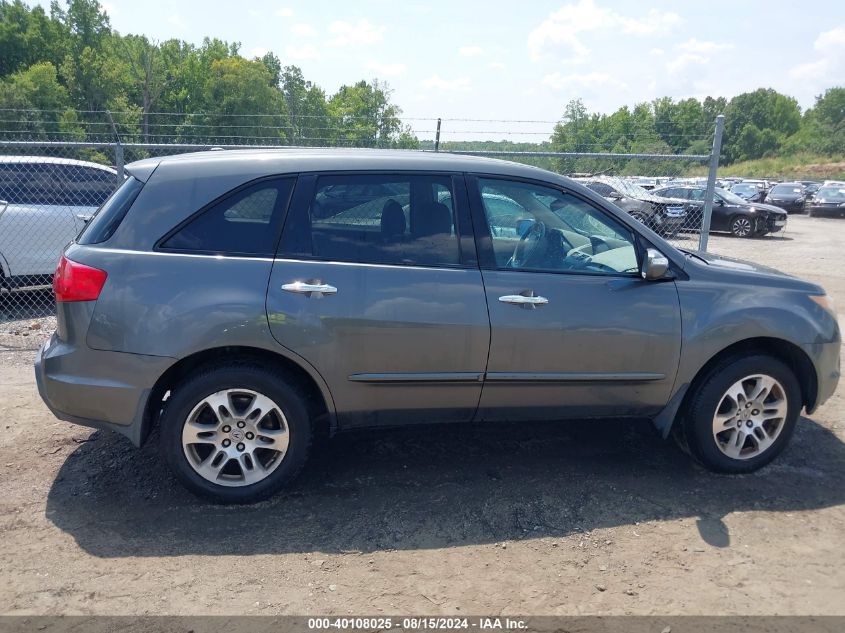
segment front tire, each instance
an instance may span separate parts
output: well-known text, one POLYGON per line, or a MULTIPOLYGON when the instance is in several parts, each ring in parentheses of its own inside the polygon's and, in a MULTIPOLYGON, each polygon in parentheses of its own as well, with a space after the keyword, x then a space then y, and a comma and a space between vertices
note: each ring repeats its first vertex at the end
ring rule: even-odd
POLYGON ((192 492, 213 502, 242 504, 255 502, 273 495, 295 478, 307 460, 312 440, 312 426, 305 400, 291 387, 286 375, 249 364, 233 364, 200 372, 176 387, 166 404, 161 422, 160 443, 161 453, 179 481, 192 492))
POLYGON ((755 232, 755 224, 754 220, 745 216, 739 215, 732 218, 730 225, 730 232, 734 237, 743 238, 752 238, 755 232))
POLYGON ((750 473, 769 463, 782 452, 791 437, 802 406, 800 386, 792 370, 778 359, 763 354, 743 357, 731 357, 715 365, 695 387, 688 400, 689 406, 678 421, 681 446, 706 468, 719 473, 750 473))

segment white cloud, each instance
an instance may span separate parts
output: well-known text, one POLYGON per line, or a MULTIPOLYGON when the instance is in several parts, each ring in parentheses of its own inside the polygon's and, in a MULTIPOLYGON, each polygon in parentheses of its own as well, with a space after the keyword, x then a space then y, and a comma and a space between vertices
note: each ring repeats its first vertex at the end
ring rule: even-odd
POLYGON ((113 3, 109 2, 102 2, 101 5, 104 11, 111 17, 117 14, 116 8, 113 3))
POLYGON ((567 88, 582 87, 611 87, 619 89, 627 89, 628 87, 626 83, 606 73, 600 72, 595 72, 580 74, 570 74, 564 75, 558 72, 545 75, 542 79, 542 84, 547 86, 555 90, 562 90, 567 88))
POLYGON ((179 14, 172 14, 168 16, 167 21, 169 24, 179 29, 184 29, 184 22, 179 14))
POLYGON ((281 17, 290 17, 294 15, 294 10, 288 7, 283 7, 275 10, 275 15, 281 17))
POLYGON ((709 62, 711 58, 692 53, 683 53, 665 65, 667 70, 670 74, 675 74, 680 72, 690 66, 695 65, 702 65, 709 62))
POLYGON ((256 18, 260 18, 263 14, 259 11, 254 9, 248 9, 248 14, 252 17, 256 18))
POLYGON ((265 47, 259 47, 261 46, 252 48, 250 52, 253 57, 259 57, 257 58, 263 57, 270 50, 265 47))
POLYGON ((371 44, 382 40, 385 29, 385 27, 372 24, 368 19, 360 19, 353 23, 338 20, 331 23, 328 28, 329 34, 333 36, 327 43, 331 46, 340 47, 371 44))
POLYGON ((825 32, 821 33, 814 43, 815 50, 822 51, 833 48, 838 48, 845 47, 845 25, 843 25, 825 32))
POLYGON ((504 70, 506 69, 506 65, 504 63, 500 62, 491 62, 488 67, 494 70, 504 70))
POLYGON ((618 32, 624 35, 643 36, 651 36, 666 30, 681 23, 682 19, 678 14, 651 9, 648 13, 639 17, 630 17, 596 5, 594 0, 579 0, 578 4, 569 4, 552 13, 539 25, 528 34, 528 48, 532 59, 537 60, 550 55, 561 56, 573 62, 583 61, 590 50, 580 37, 583 33, 600 31, 611 32, 618 32))
POLYGON ((819 54, 816 60, 800 64, 790 69, 789 74, 791 78, 817 82, 819 89, 842 83, 845 79, 845 25, 841 25, 830 30, 820 33, 814 43, 814 50, 819 54))
POLYGON ((315 59, 319 58, 319 51, 313 44, 306 44, 302 46, 293 46, 291 45, 286 47, 285 52, 286 58, 293 60, 300 60, 315 59))
POLYGON ((657 57, 661 57, 665 55, 665 50, 661 48, 652 48, 649 52, 650 55, 657 57))
POLYGON ((463 46, 458 49, 459 55, 467 57, 473 57, 482 55, 484 51, 481 47, 477 46, 463 46))
POLYGON ((404 74, 407 70, 407 66, 402 63, 383 63, 373 60, 366 64, 367 69, 372 71, 381 76, 396 76, 404 74))
POLYGON ((460 77, 452 79, 445 79, 436 74, 422 81, 422 86, 427 89, 443 91, 444 92, 456 92, 465 91, 470 88, 470 80, 466 77, 460 77))
POLYGON ((729 50, 733 48, 733 44, 723 43, 718 43, 710 41, 702 41, 694 37, 678 45, 677 48, 688 53, 701 54, 711 54, 716 52, 729 50))

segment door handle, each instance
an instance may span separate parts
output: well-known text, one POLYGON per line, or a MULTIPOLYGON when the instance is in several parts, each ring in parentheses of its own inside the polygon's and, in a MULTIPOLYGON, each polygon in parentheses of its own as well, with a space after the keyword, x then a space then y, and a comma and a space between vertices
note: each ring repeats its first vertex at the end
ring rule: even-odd
POLYGON ((319 282, 314 283, 297 281, 291 283, 283 284, 281 287, 284 291, 303 294, 309 294, 310 297, 312 292, 317 297, 324 295, 332 295, 337 293, 337 288, 328 284, 324 284, 319 282))
POLYGON ((542 296, 535 296, 533 294, 524 294, 506 295, 498 297, 500 302, 529 307, 533 307, 539 305, 544 305, 549 303, 548 299, 542 296))

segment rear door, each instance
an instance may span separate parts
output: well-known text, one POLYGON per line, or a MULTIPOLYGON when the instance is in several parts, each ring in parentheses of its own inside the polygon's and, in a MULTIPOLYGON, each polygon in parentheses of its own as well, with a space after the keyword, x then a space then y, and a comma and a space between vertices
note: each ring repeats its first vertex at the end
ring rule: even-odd
POLYGON ((277 342, 309 362, 329 384, 341 427, 371 426, 422 421, 469 421, 477 410, 489 344, 489 323, 483 286, 474 251, 463 178, 453 174, 405 173, 312 174, 300 176, 269 283, 266 303, 270 327, 277 342))
POLYGON ((561 189, 533 182, 491 177, 471 177, 468 181, 492 329, 488 367, 478 417, 484 420, 654 415, 668 402, 678 365, 681 342, 680 306, 674 281, 647 282, 638 275, 638 245, 633 232, 590 201, 561 189), (504 220, 500 199, 508 198, 519 215, 504 220), (500 230, 497 224, 521 226, 517 233, 500 230))

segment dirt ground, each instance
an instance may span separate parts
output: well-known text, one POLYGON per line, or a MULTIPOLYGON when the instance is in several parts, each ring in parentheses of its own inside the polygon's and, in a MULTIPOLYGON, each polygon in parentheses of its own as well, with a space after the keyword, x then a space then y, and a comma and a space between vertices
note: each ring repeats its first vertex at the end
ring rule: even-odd
MULTIPOLYGON (((672 443, 659 439, 649 424, 585 423, 424 428, 338 437, 320 449, 292 490, 252 507, 217 507, 199 501, 177 485, 156 453, 156 437, 140 451, 115 434, 96 432, 55 420, 37 396, 31 366, 34 348, 51 326, 31 330, 29 321, 0 327, 0 613, 9 614, 768 614, 845 614, 845 404, 841 390, 811 418, 802 419, 790 447, 773 465, 751 476, 714 476, 693 465, 672 443)), ((845 307, 845 221, 791 217, 785 237, 752 240, 712 237, 711 250, 768 264, 821 283, 845 307)))

